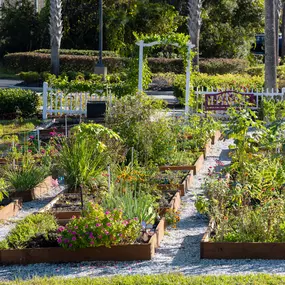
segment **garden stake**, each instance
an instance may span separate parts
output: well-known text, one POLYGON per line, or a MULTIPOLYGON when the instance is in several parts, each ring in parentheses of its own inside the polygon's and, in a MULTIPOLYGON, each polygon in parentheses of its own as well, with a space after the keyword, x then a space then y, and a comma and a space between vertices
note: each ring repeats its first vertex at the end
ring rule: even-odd
POLYGON ((131 168, 133 168, 134 158, 134 147, 132 147, 131 150, 131 168))
POLYGON ((38 147, 38 151, 40 154, 40 133, 38 128, 37 131, 37 135, 38 147))
POLYGON ((65 115, 65 137, 69 136, 68 135, 67 128, 67 115, 65 115))
POLYGON ((111 174, 110 165, 108 165, 108 189, 110 193, 111 191, 111 174))
POLYGON ((82 186, 79 186, 80 190, 81 202, 81 206, 83 211, 84 210, 84 206, 83 197, 83 191, 82 186))

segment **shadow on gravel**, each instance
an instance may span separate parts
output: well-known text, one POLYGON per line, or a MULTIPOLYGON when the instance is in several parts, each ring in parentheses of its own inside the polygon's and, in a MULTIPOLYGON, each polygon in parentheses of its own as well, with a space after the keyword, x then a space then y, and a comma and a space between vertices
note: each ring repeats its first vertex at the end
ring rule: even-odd
MULTIPOLYGON (((188 266, 194 264, 196 264, 200 262, 200 242, 203 236, 203 234, 199 234, 188 236, 186 236, 183 241, 179 248, 179 249, 173 260, 171 265, 173 266, 177 266, 181 267, 188 266)), ((182 270, 183 272, 183 268, 181 268, 182 270)))
POLYGON ((228 149, 225 150, 224 148, 221 152, 220 157, 219 155, 219 160, 222 161, 229 161, 230 163, 231 159, 231 157, 230 159, 229 154, 230 150, 228 149))
POLYGON ((181 219, 178 225, 178 229, 188 229, 206 227, 208 226, 208 219, 200 214, 196 212, 196 213, 189 217, 190 216, 181 219))

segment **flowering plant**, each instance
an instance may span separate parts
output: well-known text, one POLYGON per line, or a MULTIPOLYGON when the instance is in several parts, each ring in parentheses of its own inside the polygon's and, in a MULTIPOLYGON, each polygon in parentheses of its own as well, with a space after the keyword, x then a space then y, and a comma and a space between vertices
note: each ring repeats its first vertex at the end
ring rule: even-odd
POLYGON ((138 219, 136 218, 128 220, 123 219, 123 214, 121 210, 115 208, 112 212, 108 211, 104 211, 101 205, 89 203, 87 206, 87 210, 84 212, 82 217, 74 218, 64 227, 59 227, 58 231, 60 235, 57 242, 64 248, 69 249, 73 249, 104 246, 109 247, 115 245, 125 243, 133 243, 139 236, 141 228, 138 219))

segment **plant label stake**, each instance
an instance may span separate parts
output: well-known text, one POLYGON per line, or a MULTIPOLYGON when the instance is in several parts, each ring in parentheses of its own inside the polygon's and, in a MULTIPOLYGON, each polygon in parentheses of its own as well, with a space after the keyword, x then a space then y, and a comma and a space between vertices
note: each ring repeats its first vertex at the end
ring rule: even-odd
POLYGON ((39 154, 40 152, 40 132, 38 128, 37 131, 37 135, 38 149, 39 154))
POLYGON ((133 168, 134 158, 134 147, 132 147, 131 150, 131 168, 133 168))
POLYGON ((111 191, 111 173, 110 166, 109 164, 107 170, 108 168, 108 189, 110 193, 111 191))
MULTIPOLYGON (((14 151, 15 143, 13 139, 12 144, 12 153, 14 151)), ((12 165, 13 169, 15 169, 15 158, 13 158, 12 165)))
POLYGON ((69 136, 68 135, 67 126, 67 115, 65 115, 65 137, 69 136))

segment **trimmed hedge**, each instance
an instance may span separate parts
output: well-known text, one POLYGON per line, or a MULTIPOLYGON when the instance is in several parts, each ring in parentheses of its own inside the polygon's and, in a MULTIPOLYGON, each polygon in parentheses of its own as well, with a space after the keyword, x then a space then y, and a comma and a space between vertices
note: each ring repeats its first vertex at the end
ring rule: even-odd
POLYGON ((230 74, 242 73, 245 69, 249 67, 249 63, 247 60, 241 59, 235 59, 217 58, 213 58, 211 59, 201 59, 200 62, 199 66, 200 72, 210 74, 225 74, 232 73, 230 74))
MULTIPOLYGON (((69 55, 76 55, 95 56, 99 56, 99 51, 97 50, 82 50, 64 49, 60 49, 60 54, 69 55)), ((103 51, 103 56, 106 57, 118 57, 118 55, 116 52, 112 51, 103 51)), ((33 51, 36 53, 40 53, 49 54, 51 53, 50 49, 41 49, 33 51)))
MULTIPOLYGON (((4 65, 6 69, 15 71, 16 72, 28 71, 45 72, 49 72, 51 69, 50 60, 50 56, 49 54, 30 52, 24 52, 20 53, 16 53, 10 54, 4 56, 4 65)), ((94 70, 95 64, 98 60, 98 58, 94 56, 68 55, 60 55, 60 68, 61 72, 75 71, 86 72, 93 72, 94 70)), ((128 61, 129 60, 124 58, 108 57, 104 57, 103 61, 105 65, 108 69, 108 72, 113 73, 117 72, 125 68, 128 61)))
POLYGON ((17 117, 28 118, 33 116, 37 113, 37 109, 39 105, 39 98, 36 93, 29 90, 15 89, 0 89, 0 119, 13 119, 17 117))
MULTIPOLYGON (((48 53, 38 52, 23 52, 21 53, 17 53, 9 54, 4 56, 4 65, 6 69, 16 72, 28 71, 45 72, 50 72, 50 56, 48 53)), ((200 71, 204 73, 213 74, 220 74, 244 72, 247 67, 248 69, 248 63, 246 60, 238 59, 200 59, 200 71)), ((86 55, 78 55, 81 51, 78 51, 77 55, 67 54, 69 55, 64 54, 60 55, 60 68, 61 72, 75 71, 79 72, 93 72, 95 64, 98 60, 98 57, 86 55)), ((160 73, 173 72, 177 74, 184 74, 185 72, 183 61, 182 59, 159 58, 149 58, 148 61, 150 69, 153 73, 160 73)), ((104 65, 108 67, 108 73, 115 73, 123 71, 130 61, 130 58, 124 58, 107 56, 103 58, 104 65)), ((82 53, 88 54, 89 51, 82 51, 82 53)))

